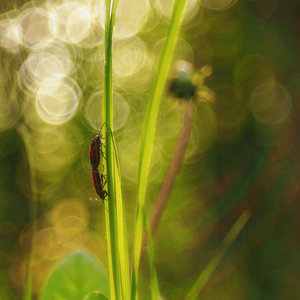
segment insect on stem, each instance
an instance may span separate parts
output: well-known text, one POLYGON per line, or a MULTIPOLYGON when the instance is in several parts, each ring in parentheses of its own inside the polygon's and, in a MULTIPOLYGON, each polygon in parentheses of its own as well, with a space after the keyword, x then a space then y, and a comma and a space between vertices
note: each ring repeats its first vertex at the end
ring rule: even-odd
POLYGON ((103 173, 99 174, 98 167, 100 163, 104 169, 104 164, 100 162, 100 152, 103 157, 105 160, 105 157, 102 148, 104 145, 102 141, 104 139, 101 133, 103 127, 105 123, 104 122, 97 136, 93 139, 90 145, 89 152, 89 157, 90 163, 92 167, 92 181, 96 192, 102 200, 104 204, 105 199, 108 194, 106 190, 104 190, 104 187, 106 183, 107 182, 106 177, 103 173))

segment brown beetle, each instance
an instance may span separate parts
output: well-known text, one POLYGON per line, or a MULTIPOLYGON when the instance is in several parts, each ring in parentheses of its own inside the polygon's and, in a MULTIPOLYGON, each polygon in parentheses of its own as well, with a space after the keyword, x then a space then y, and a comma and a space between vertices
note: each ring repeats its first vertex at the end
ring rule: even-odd
POLYGON ((93 170, 95 170, 98 168, 99 164, 103 165, 104 164, 100 163, 100 151, 102 155, 105 159, 104 154, 102 148, 104 145, 102 141, 103 138, 101 134, 102 128, 104 124, 103 124, 100 130, 99 135, 96 135, 96 136, 91 142, 89 149, 89 159, 93 170))
POLYGON ((99 173, 98 169, 93 169, 92 172, 92 180, 94 187, 94 188, 96 192, 102 200, 104 204, 104 201, 105 199, 108 194, 106 190, 104 190, 104 187, 107 181, 105 180, 106 178, 103 174, 99 175, 99 173))

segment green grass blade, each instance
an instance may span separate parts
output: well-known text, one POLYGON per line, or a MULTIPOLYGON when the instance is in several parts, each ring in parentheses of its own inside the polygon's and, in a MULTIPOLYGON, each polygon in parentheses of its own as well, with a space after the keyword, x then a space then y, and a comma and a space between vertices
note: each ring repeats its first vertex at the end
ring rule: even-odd
POLYGON ((236 238, 245 225, 249 219, 251 215, 250 210, 245 210, 233 226, 223 241, 216 255, 212 257, 212 258, 199 277, 189 293, 185 299, 186 300, 195 300, 198 296, 202 289, 209 280, 215 270, 221 261, 224 254, 236 238))
POLYGON ((115 22, 115 18, 117 9, 119 2, 119 0, 113 0, 113 6, 112 4, 111 14, 112 24, 116 23, 115 22))
POLYGON ((123 299, 130 299, 130 292, 129 273, 130 275, 129 268, 128 246, 127 235, 127 230, 125 214, 125 209, 123 203, 121 187, 121 184, 119 176, 118 168, 116 168, 116 182, 115 180, 116 188, 116 195, 117 201, 116 205, 118 214, 118 232, 119 244, 120 266, 120 271, 122 291, 123 299))
POLYGON ((136 217, 136 222, 134 248, 132 278, 132 290, 131 288, 132 295, 131 299, 137 299, 137 288, 138 274, 143 228, 143 208, 145 200, 147 180, 153 143, 161 97, 165 86, 165 84, 172 59, 176 41, 179 31, 181 21, 186 0, 176 0, 174 4, 172 16, 166 40, 163 47, 158 65, 157 73, 156 74, 148 108, 146 114, 142 130, 140 154, 139 158, 138 181, 138 199, 136 217))
POLYGON ((113 126, 112 101, 112 39, 114 22, 118 1, 114 2, 113 0, 106 0, 106 14, 105 37, 105 72, 104 91, 105 101, 103 101, 103 113, 104 111, 103 121, 105 121, 105 125, 104 129, 106 140, 106 161, 107 181, 108 203, 108 213, 106 213, 109 234, 110 240, 110 245, 109 249, 111 253, 110 257, 111 261, 110 266, 110 273, 112 273, 113 282, 111 282, 111 288, 114 288, 113 294, 117 300, 121 299, 120 270, 119 248, 118 237, 117 218, 114 193, 114 177, 113 160, 112 137, 111 133, 113 126))
POLYGON ((120 165, 118 155, 117 149, 114 136, 112 131, 111 133, 112 143, 113 145, 114 157, 117 169, 118 169, 119 178, 121 178, 120 175, 121 175, 120 170, 120 165))
POLYGON ((151 300, 155 300, 160 299, 160 295, 159 290, 157 276, 155 267, 154 262, 154 251, 152 237, 151 235, 149 222, 147 214, 145 210, 146 209, 143 210, 144 216, 144 225, 147 237, 148 253, 150 270, 151 282, 150 288, 151 290, 151 300))
POLYGON ((109 218, 108 205, 105 204, 105 216, 106 234, 107 245, 108 257, 109 277, 110 281, 110 300, 114 300, 116 299, 114 282, 113 269, 111 244, 111 240, 109 227, 110 221, 109 223, 109 218))
POLYGON ((128 244, 127 233, 127 228, 126 223, 124 201, 123 203, 121 184, 120 167, 116 145, 114 137, 111 131, 112 136, 112 140, 114 153, 115 175, 115 179, 116 199, 117 199, 116 204, 118 215, 118 228, 117 226, 118 232, 119 247, 120 263, 120 272, 123 299, 130 299, 130 290, 129 273, 130 275, 129 266, 128 244))

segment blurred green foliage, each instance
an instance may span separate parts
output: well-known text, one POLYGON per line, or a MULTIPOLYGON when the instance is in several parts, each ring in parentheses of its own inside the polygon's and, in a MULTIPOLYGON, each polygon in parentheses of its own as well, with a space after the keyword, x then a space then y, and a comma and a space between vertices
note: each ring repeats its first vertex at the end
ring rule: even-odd
MULTIPOLYGON (((209 1, 204 1, 193 18, 183 24, 173 60, 188 60, 196 71, 207 65, 213 66, 213 74, 204 82, 217 96, 216 104, 198 103, 187 153, 159 227, 153 240, 155 261, 160 292, 165 299, 180 299, 184 298, 236 220, 245 209, 251 209, 252 215, 241 234, 226 253, 220 265, 202 292, 200 299, 277 300, 300 298, 299 271, 299 175, 299 69, 299 1, 254 1, 238 0, 235 5, 221 10, 208 8, 209 1)), ((25 46, 16 47, 6 41, 14 35, 8 35, 1 21, 0 40, 1 50, 0 175, 0 299, 21 299, 25 283, 28 251, 31 238, 29 208, 32 192, 37 194, 39 202, 39 217, 36 221, 38 234, 35 238, 34 292, 37 296, 54 265, 72 250, 87 249, 107 267, 104 213, 103 204, 95 200, 88 159, 88 145, 102 124, 96 117, 101 113, 103 74, 103 50, 101 42, 94 47, 85 47, 76 40, 62 40, 62 35, 53 41, 53 48, 43 47, 45 59, 34 72, 30 69, 41 56, 29 32, 25 46), (54 85, 35 86, 45 72, 54 73, 67 68, 67 75, 59 89, 54 85), (28 127, 32 137, 35 166, 29 166, 25 153, 25 147, 19 129, 24 124, 28 127), (37 191, 32 191, 30 185, 30 167, 36 168, 37 176, 37 191), (70 114, 71 107, 75 111, 66 122, 54 123, 70 114), (39 92, 38 102, 31 94, 39 92), (52 100, 43 102, 45 94, 52 100)), ((125 200, 130 244, 133 240, 134 213, 137 188, 137 159, 142 124, 160 48, 160 39, 165 37, 169 19, 153 9, 143 31, 124 38, 116 42, 114 84, 116 113, 114 134, 120 155, 123 196, 125 200)), ((166 91, 160 113, 149 179, 146 207, 151 210, 173 152, 183 116, 182 104, 166 91)), ((149 299, 149 271, 145 259, 141 266, 141 299, 149 299)), ((3 14, 15 8, 18 15, 23 2, 1 1, 0 9, 3 14)), ((99 23, 94 31, 102 35, 99 23)), ((39 3, 33 2, 28 7, 38 7, 39 3)), ((174 70, 169 75, 171 84, 174 70)))

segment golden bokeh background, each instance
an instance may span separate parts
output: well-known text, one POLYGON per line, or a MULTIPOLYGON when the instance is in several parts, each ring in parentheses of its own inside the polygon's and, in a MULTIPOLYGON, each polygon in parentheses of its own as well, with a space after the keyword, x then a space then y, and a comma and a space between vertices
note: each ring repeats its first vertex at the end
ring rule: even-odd
MULTIPOLYGON (((238 217, 246 209, 251 209, 252 215, 244 230, 227 253, 202 294, 201 299, 239 300, 300 299, 299 204, 299 102, 299 21, 300 3, 295 0, 285 1, 267 0, 188 0, 181 29, 160 110, 150 170, 146 207, 151 210, 174 150, 184 117, 184 102, 174 98, 167 89, 179 68, 186 68, 193 74, 200 70, 202 75, 196 96, 198 100, 188 147, 169 202, 154 240, 156 264, 161 295, 166 299, 182 299, 190 288, 238 217), (202 87, 202 78, 208 77, 202 87)), ((107 268, 104 205, 97 199, 91 180, 88 152, 89 144, 101 127, 104 73, 104 0, 39 0, 27 1, 0 2, 0 296, 1 300, 21 299, 24 289, 30 241, 34 244, 34 294, 38 295, 50 271, 68 252, 87 249, 107 268), (38 199, 38 219, 30 223, 30 204, 34 193, 38 199), (30 172, 32 168, 36 173, 36 183, 32 185, 30 172), (33 225, 38 230, 34 237, 29 233, 33 225), (29 133, 30 141, 24 137, 24 127, 29 133), (31 152, 32 161, 26 155, 26 150, 31 152)), ((129 238, 132 243, 137 189, 138 158, 141 130, 159 56, 168 28, 174 0, 120 0, 114 32, 113 49, 113 99, 114 131, 120 162, 129 238)), ((149 274, 146 260, 142 265, 141 287, 143 299, 149 299, 149 274)))

